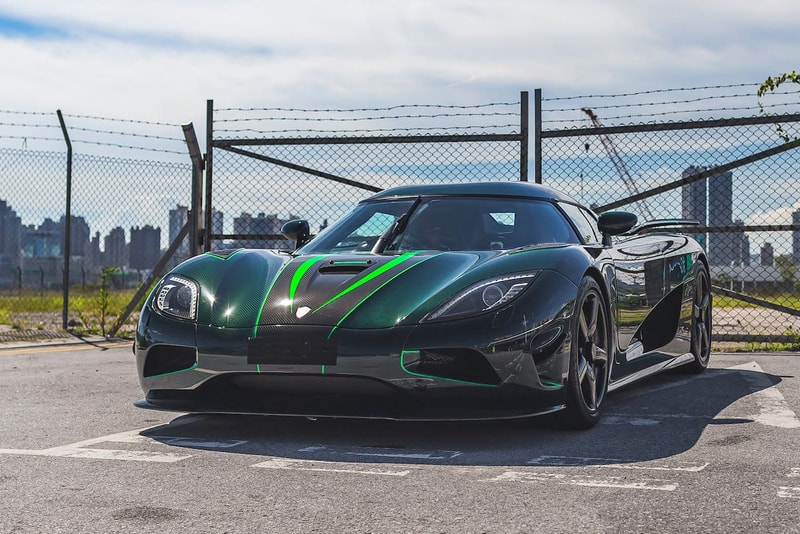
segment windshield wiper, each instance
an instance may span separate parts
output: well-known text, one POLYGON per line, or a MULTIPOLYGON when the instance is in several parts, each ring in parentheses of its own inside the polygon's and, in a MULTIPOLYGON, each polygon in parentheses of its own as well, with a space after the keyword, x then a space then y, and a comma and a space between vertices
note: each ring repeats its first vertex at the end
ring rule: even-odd
POLYGON ((379 254, 383 252, 392 239, 401 233, 407 225, 411 215, 422 201, 422 197, 419 195, 409 209, 403 214, 379 237, 371 251, 372 254, 379 254))

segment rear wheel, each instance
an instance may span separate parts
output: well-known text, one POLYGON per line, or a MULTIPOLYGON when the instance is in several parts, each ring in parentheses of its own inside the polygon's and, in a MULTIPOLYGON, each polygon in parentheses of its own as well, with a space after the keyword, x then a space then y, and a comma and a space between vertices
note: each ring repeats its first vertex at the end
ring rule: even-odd
POLYGON ((611 345, 610 340, 609 316, 606 303, 599 285, 592 277, 585 277, 579 287, 575 311, 572 322, 572 336, 569 373, 567 386, 566 425, 572 428, 583 429, 593 427, 600 418, 602 405, 608 389, 611 345))
POLYGON ((697 373, 703 372, 707 367, 709 362, 711 349, 712 315, 712 301, 710 281, 708 271, 704 264, 699 262, 695 277, 695 289, 692 306, 691 337, 691 351, 694 356, 694 360, 686 366, 688 370, 697 373))

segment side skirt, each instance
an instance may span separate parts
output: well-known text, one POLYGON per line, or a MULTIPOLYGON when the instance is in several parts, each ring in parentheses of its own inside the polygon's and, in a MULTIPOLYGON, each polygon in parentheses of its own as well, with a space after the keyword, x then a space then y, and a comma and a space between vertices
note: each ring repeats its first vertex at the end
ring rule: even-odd
POLYGON ((607 390, 610 392, 652 375, 656 374, 662 371, 674 368, 688 363, 694 359, 693 353, 685 353, 668 361, 642 370, 610 383, 607 390))

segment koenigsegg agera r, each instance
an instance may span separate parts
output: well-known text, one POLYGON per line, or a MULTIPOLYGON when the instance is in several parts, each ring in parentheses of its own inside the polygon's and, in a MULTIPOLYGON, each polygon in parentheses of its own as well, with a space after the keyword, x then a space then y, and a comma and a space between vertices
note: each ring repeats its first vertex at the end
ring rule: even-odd
POLYGON ((309 241, 307 221, 286 223, 283 232, 300 245, 295 251, 251 249, 218 250, 194 257, 178 266, 159 282, 142 309, 134 347, 144 398, 138 406, 175 411, 407 419, 467 419, 524 417, 546 413, 572 427, 585 428, 596 424, 608 391, 662 370, 680 366, 699 372, 707 367, 711 344, 711 301, 708 265, 703 249, 690 237, 658 231, 655 227, 689 222, 664 220, 636 226, 636 216, 623 212, 594 213, 558 191, 525 182, 398 186, 361 201, 351 213, 309 241))

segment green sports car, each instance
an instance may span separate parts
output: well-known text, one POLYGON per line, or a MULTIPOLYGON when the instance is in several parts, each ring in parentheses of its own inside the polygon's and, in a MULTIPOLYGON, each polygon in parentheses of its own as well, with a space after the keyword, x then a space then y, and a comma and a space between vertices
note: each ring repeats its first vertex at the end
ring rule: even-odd
POLYGON ((308 222, 301 220, 287 222, 282 232, 299 245, 294 251, 239 249, 210 251, 180 264, 159 282, 142 308, 134 347, 144 398, 136 403, 141 407, 190 412, 407 419, 458 419, 513 418, 547 414, 571 427, 588 428, 598 421, 607 392, 655 372, 682 365, 698 373, 707 367, 711 343, 711 297, 707 260, 702 248, 690 237, 659 231, 656 227, 690 222, 666 219, 637 226, 636 216, 625 212, 594 213, 568 196, 543 186, 522 182, 403 186, 387 190, 361 201, 351 213, 310 240, 308 222))

